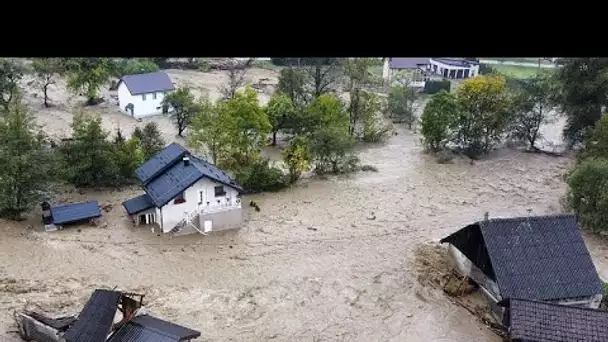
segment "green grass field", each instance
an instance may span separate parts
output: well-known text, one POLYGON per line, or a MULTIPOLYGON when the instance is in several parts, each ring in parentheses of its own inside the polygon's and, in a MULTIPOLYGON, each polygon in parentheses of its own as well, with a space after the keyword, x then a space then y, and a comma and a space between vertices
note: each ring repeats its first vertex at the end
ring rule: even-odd
MULTIPOLYGON (((523 78, 521 79, 530 78, 536 76, 540 69, 536 67, 518 66, 510 65, 494 64, 490 64, 492 65, 488 65, 497 71, 505 75, 516 78, 523 78)), ((545 72, 549 71, 550 73, 554 69, 544 68, 540 70, 545 72)))

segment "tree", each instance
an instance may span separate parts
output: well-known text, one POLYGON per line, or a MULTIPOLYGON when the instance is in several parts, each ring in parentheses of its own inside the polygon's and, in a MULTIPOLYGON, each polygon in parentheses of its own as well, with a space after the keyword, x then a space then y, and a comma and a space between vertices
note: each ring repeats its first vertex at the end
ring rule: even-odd
POLYGON ((167 113, 176 126, 179 136, 183 138, 183 131, 187 128, 198 109, 196 105, 194 96, 187 87, 181 87, 166 95, 163 101, 163 106, 169 106, 174 109, 167 113))
POLYGON ((455 96, 445 91, 442 91, 433 95, 424 110, 421 116, 421 132, 423 136, 423 143, 428 150, 436 152, 444 148, 453 137, 454 132, 457 128, 458 120, 460 115, 457 101, 455 96))
POLYGON ((322 126, 313 133, 311 141, 311 151, 315 161, 316 167, 315 171, 319 174, 330 173, 336 174, 354 171, 354 158, 347 153, 353 143, 353 139, 348 132, 347 127, 341 127, 338 125, 329 125, 327 126, 322 126))
POLYGON ((230 63, 227 70, 228 72, 228 84, 221 87, 219 92, 223 95, 224 99, 231 99, 235 97, 238 90, 240 88, 247 82, 246 76, 247 68, 252 60, 250 59, 244 62, 240 62, 234 59, 229 62, 230 63))
POLYGON ((358 124, 362 117, 364 116, 363 109, 366 105, 363 101, 365 100, 365 96, 363 93, 362 86, 369 82, 371 75, 368 69, 372 64, 372 60, 368 58, 353 58, 345 60, 344 64, 344 70, 348 80, 348 85, 350 98, 348 110, 349 114, 349 132, 353 137, 358 124))
POLYGON ((276 147, 276 136, 279 131, 285 128, 285 127, 294 117, 296 113, 296 109, 291 99, 287 95, 280 93, 275 93, 271 98, 267 105, 266 110, 271 127, 272 137, 272 145, 276 147))
POLYGON ((79 113, 74 116, 72 125, 73 133, 72 140, 66 142, 61 146, 60 151, 63 158, 63 165, 66 180, 77 187, 88 187, 116 185, 116 167, 113 161, 112 148, 111 144, 107 139, 109 134, 102 129, 101 117, 85 113, 79 113))
POLYGON ((121 77, 127 75, 131 75, 149 73, 158 71, 160 68, 152 59, 129 58, 124 61, 120 66, 119 75, 116 76, 121 77))
POLYGON ((307 130, 309 134, 322 127, 330 126, 335 126, 345 130, 348 135, 349 129, 349 117, 343 102, 336 96, 329 94, 323 94, 318 97, 308 106, 306 115, 308 116, 306 125, 300 127, 307 130))
POLYGON ((12 219, 17 219, 33 205, 39 202, 43 196, 50 180, 52 165, 52 157, 44 142, 44 136, 35 123, 33 117, 23 103, 20 94, 14 94, 6 112, 0 116, 0 152, 0 201, 0 216, 12 219))
POLYGON ((593 231, 606 233, 608 225, 608 159, 604 158, 590 158, 577 165, 569 175, 567 182, 569 186, 568 199, 568 204, 578 216, 583 226, 593 231))
POLYGON ((281 70, 278 80, 277 89, 277 93, 285 94, 289 97, 294 105, 305 105, 308 101, 305 90, 306 80, 306 73, 299 69, 289 67, 281 70))
POLYGON ((143 161, 148 160, 162 150, 165 146, 165 142, 162 137, 156 122, 149 122, 144 126, 143 130, 138 127, 134 129, 132 136, 138 139, 139 146, 143 155, 143 161))
POLYGON ((538 74, 537 77, 527 80, 523 80, 520 86, 521 88, 517 93, 514 106, 514 119, 512 123, 510 136, 517 140, 526 142, 531 150, 538 150, 535 144, 538 139, 541 138, 540 129, 542 125, 549 122, 549 116, 550 112, 553 108, 552 89, 552 78, 546 74, 538 74))
POLYGON ((94 105, 100 102, 101 99, 98 97, 100 88, 109 81, 112 72, 114 68, 114 64, 112 58, 72 58, 69 62, 67 67, 68 83, 68 88, 78 94, 83 92, 87 98, 86 105, 94 105))
POLYGON ((562 67, 556 69, 556 79, 560 95, 555 99, 567 117, 567 123, 563 133, 571 147, 583 141, 585 135, 595 124, 600 119, 603 110, 608 104, 608 58, 565 58, 561 60, 562 67))
POLYGON ((44 105, 46 108, 50 108, 48 93, 48 87, 53 84, 55 84, 55 76, 63 71, 62 64, 59 58, 37 58, 32 61, 32 66, 36 74, 37 82, 41 88, 44 98, 44 105))
POLYGON ((14 96, 19 92, 19 88, 18 83, 21 79, 23 75, 23 68, 11 60, 4 58, 0 58, 0 105, 3 109, 8 110, 14 96))
POLYGON ((117 130, 113 145, 111 150, 113 163, 116 167, 117 185, 132 183, 135 179, 135 170, 141 165, 144 160, 144 154, 140 146, 138 138, 132 137, 128 140, 124 138, 120 129, 117 130))
POLYGON ((468 79, 463 81, 455 93, 461 110, 458 125, 459 129, 456 138, 458 145, 471 157, 475 157, 481 154, 489 152, 500 139, 507 129, 509 124, 510 116, 511 97, 506 86, 506 81, 504 77, 497 75, 487 75, 468 79))
POLYGON ((341 76, 340 70, 341 64, 341 60, 337 58, 307 58, 306 64, 308 65, 302 68, 308 74, 310 82, 310 87, 312 90, 312 94, 314 98, 318 97, 328 92, 331 86, 339 80, 341 76))
POLYGON ((287 147, 282 152, 284 162, 288 168, 289 176, 289 182, 294 183, 299 180, 302 174, 310 169, 312 158, 309 141, 305 137, 297 136, 292 139, 287 147))
POLYGON ((362 127, 362 134, 360 138, 365 142, 376 143, 386 138, 390 128, 383 122, 383 118, 380 114, 383 110, 384 104, 381 98, 377 94, 365 91, 361 91, 360 98, 360 111, 362 127))
POLYGON ((223 162, 227 160, 230 149, 233 134, 237 134, 233 118, 228 117, 226 112, 220 112, 220 108, 206 98, 201 100, 198 107, 198 111, 191 121, 189 138, 188 141, 189 145, 199 151, 203 151, 211 157, 213 164, 218 164, 219 160, 223 162))
POLYGON ((416 102, 418 98, 418 95, 414 89, 407 86, 402 85, 391 87, 388 99, 388 107, 389 117, 397 119, 400 122, 405 122, 408 126, 411 129, 415 119, 416 102))

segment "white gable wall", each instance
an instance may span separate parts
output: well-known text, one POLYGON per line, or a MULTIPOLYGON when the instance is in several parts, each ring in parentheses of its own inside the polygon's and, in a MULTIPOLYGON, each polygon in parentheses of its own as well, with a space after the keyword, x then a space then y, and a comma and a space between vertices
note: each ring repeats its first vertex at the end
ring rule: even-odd
POLYGON ((170 231, 183 219, 185 215, 200 209, 202 213, 209 213, 223 210, 227 210, 241 208, 241 203, 237 203, 238 191, 232 188, 213 181, 207 178, 203 178, 190 187, 185 192, 185 196, 186 202, 178 204, 174 204, 174 198, 159 210, 157 208, 157 217, 162 219, 162 231, 166 233, 170 231), (224 186, 225 196, 215 197, 215 186, 224 186))
POLYGON ((125 107, 131 102, 134 106, 133 117, 137 118, 162 114, 162 102, 166 92, 159 92, 144 94, 132 95, 124 82, 121 82, 117 90, 120 110, 130 116, 131 116, 131 112, 126 110, 125 107), (156 98, 153 97, 156 93, 156 98), (145 100, 143 99, 145 94, 145 100))

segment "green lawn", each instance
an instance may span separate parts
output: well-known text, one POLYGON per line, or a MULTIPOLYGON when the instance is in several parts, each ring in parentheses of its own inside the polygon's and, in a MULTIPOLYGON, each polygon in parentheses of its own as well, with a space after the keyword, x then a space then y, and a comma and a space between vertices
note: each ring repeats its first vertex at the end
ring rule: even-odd
MULTIPOLYGON (((533 77, 538 74, 539 68, 535 67, 520 66, 508 65, 496 64, 488 65, 497 71, 508 76, 516 78, 523 78, 521 79, 533 77)), ((540 70, 547 71, 553 71, 553 69, 544 68, 540 70)))

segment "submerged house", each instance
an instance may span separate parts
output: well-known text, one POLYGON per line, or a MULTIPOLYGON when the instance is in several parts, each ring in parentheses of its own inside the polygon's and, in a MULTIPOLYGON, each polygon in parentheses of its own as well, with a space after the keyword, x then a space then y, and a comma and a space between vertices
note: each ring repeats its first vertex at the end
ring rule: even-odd
POLYGON ((499 304, 506 307, 506 311, 504 323, 508 328, 508 336, 511 342, 545 342, 568 341, 603 342, 608 340, 608 311, 588 308, 583 308, 536 301, 517 299, 509 299, 499 304))
POLYGON ((448 250, 455 268, 461 274, 469 277, 478 284, 483 292, 491 301, 494 313, 502 317, 505 310, 496 304, 503 300, 515 298, 550 302, 581 307, 598 308, 603 296, 603 286, 580 233, 576 217, 572 215, 554 215, 547 216, 488 219, 471 224, 442 239, 440 243, 449 243, 448 250))
POLYGON ((172 109, 167 106, 163 106, 163 101, 166 94, 174 90, 174 86, 169 76, 163 71, 149 73, 123 76, 119 81, 117 90, 119 106, 122 111, 135 118, 138 118, 166 113, 172 109))
POLYGON ((163 233, 186 234, 198 232, 204 234, 214 231, 239 228, 243 222, 242 206, 240 196, 243 192, 243 188, 224 172, 205 160, 193 155, 182 146, 176 143, 172 143, 138 168, 136 174, 143 186, 144 194, 123 202, 123 206, 130 217, 136 225, 144 224, 159 228, 163 233))
POLYGON ((126 293, 118 291, 97 289, 93 293, 78 316, 67 316, 56 318, 52 318, 33 312, 24 312, 17 315, 18 324, 20 335, 26 340, 44 342, 130 342, 174 342, 189 341, 200 336, 200 332, 190 329, 147 315, 138 315, 138 311, 142 306, 144 296, 131 293, 126 293))

